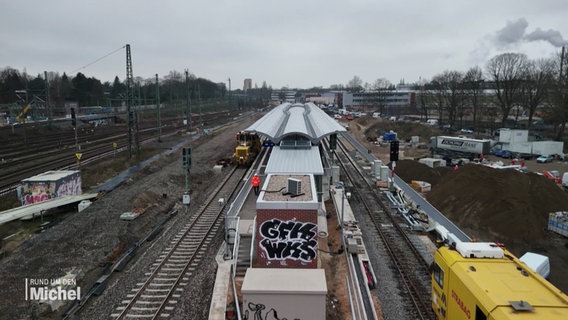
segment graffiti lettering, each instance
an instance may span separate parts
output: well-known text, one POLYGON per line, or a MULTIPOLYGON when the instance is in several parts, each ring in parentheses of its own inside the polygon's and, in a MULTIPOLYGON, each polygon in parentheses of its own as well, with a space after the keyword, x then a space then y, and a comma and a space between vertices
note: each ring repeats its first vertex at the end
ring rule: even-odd
POLYGON ((26 205, 36 203, 63 196, 82 194, 81 183, 81 177, 78 175, 74 175, 58 181, 32 182, 25 183, 22 188, 22 192, 21 199, 22 205, 26 205))
POLYGON ((292 239, 298 239, 309 240, 313 238, 316 233, 312 230, 316 225, 308 222, 306 223, 291 221, 282 222, 281 220, 277 219, 271 219, 273 220, 268 220, 262 223, 260 230, 261 234, 266 238, 273 239, 277 239, 283 240, 287 238, 292 239))
POLYGON ((267 255, 268 259, 275 260, 291 259, 295 260, 299 260, 303 262, 310 262, 316 257, 317 249, 317 241, 315 238, 316 234, 315 230, 316 224, 310 222, 284 221, 277 219, 271 219, 263 222, 260 227, 260 237, 261 235, 260 245, 267 255))
MULTIPOLYGON (((243 316, 243 320, 287 320, 287 318, 279 318, 276 309, 272 308, 266 312, 263 317, 263 311, 267 307, 263 304, 248 303, 248 309, 247 307, 243 316)), ((295 318, 295 320, 302 320, 298 318, 295 318)))

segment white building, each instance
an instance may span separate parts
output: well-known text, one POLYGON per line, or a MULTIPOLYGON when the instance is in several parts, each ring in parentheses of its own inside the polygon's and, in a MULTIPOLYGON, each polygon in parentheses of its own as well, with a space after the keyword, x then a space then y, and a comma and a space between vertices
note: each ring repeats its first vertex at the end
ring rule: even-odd
POLYGON ((407 90, 402 91, 400 90, 387 90, 383 91, 368 91, 352 93, 343 93, 343 106, 352 109, 359 109, 374 110, 382 108, 392 109, 395 108, 406 108, 415 105, 415 92, 407 90))

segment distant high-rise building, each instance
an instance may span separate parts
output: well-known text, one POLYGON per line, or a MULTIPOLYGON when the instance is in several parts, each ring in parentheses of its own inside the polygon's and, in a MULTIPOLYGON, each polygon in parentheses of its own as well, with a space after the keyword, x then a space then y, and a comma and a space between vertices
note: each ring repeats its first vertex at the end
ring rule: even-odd
POLYGON ((248 78, 247 78, 243 80, 245 81, 244 82, 243 91, 245 91, 246 93, 247 90, 252 88, 252 79, 248 78))

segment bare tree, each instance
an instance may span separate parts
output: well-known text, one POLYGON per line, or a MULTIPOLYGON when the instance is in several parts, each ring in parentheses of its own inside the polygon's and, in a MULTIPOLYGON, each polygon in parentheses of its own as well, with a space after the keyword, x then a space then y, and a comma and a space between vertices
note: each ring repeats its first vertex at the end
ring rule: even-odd
POLYGON ((464 94, 470 105, 472 110, 472 118, 473 126, 477 128, 478 117, 478 113, 480 112, 485 84, 484 83, 483 72, 478 66, 470 68, 465 74, 464 77, 464 94))
MULTIPOLYGON (((435 108, 437 110, 439 123, 441 124, 443 120, 444 113, 445 107, 445 102, 444 95, 441 93, 444 89, 444 84, 442 83, 443 79, 440 75, 436 75, 432 80, 426 87, 427 91, 426 96, 435 108)), ((450 125, 454 125, 453 124, 450 120, 450 125)))
POLYGON ((526 108, 528 115, 528 124, 527 129, 530 130, 531 128, 533 117, 538 106, 544 102, 551 84, 554 78, 554 61, 550 59, 540 59, 538 60, 531 60, 527 62, 523 81, 521 83, 521 104, 526 108))
POLYGON ((551 93, 551 102, 554 104, 550 111, 549 117, 558 128, 557 133, 556 140, 562 140, 566 128, 566 124, 568 121, 568 54, 565 53, 565 49, 563 48, 560 57, 554 61, 554 69, 557 70, 555 80, 553 83, 551 93))
POLYGON ((446 71, 441 74, 437 75, 432 79, 435 84, 435 87, 438 92, 438 99, 442 100, 439 101, 440 111, 445 112, 451 125, 455 123, 458 116, 463 120, 463 107, 465 95, 463 87, 464 75, 462 72, 456 71, 446 71))
POLYGON ((507 119, 513 107, 519 103, 519 97, 523 75, 526 69, 527 59, 526 55, 517 53, 506 53, 493 57, 487 64, 486 68, 489 79, 494 83, 496 96, 501 110, 502 124, 505 125, 507 119))
POLYGON ((373 83, 372 88, 376 93, 376 97, 373 101, 373 108, 378 111, 382 114, 384 114, 384 110, 386 106, 386 99, 388 91, 392 89, 392 85, 387 79, 383 78, 379 78, 373 83))
POLYGON ((354 76, 347 84, 347 86, 346 86, 349 91, 354 92, 360 91, 363 87, 363 82, 360 77, 356 76, 354 76))
POLYGON ((385 78, 379 78, 375 80, 372 86, 373 89, 376 90, 384 90, 389 89, 392 87, 392 83, 388 80, 385 78))

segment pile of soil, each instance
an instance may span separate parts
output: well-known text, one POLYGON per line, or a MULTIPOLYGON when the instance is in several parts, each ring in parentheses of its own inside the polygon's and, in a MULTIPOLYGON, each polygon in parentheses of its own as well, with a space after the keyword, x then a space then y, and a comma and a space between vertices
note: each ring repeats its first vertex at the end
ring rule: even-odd
POLYGON ((484 241, 497 241, 507 243, 527 243, 541 240, 551 233, 547 231, 548 213, 568 210, 568 194, 556 185, 553 181, 535 173, 524 173, 513 170, 501 170, 473 164, 466 165, 456 170, 445 168, 431 168, 410 159, 397 162, 396 172, 404 181, 419 180, 427 181, 432 184, 432 191, 426 195, 428 201, 451 220, 465 230, 475 230, 476 234, 472 235, 484 241))
POLYGON ((411 122, 374 121, 369 121, 368 117, 358 119, 357 122, 361 125, 366 127, 365 136, 373 139, 382 135, 386 132, 392 131, 396 132, 399 140, 404 141, 409 141, 414 136, 420 136, 420 142, 427 142, 428 137, 439 135, 442 133, 438 128, 416 124, 411 122))

